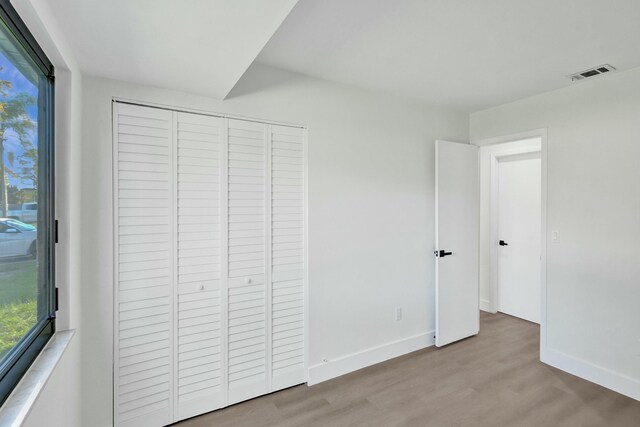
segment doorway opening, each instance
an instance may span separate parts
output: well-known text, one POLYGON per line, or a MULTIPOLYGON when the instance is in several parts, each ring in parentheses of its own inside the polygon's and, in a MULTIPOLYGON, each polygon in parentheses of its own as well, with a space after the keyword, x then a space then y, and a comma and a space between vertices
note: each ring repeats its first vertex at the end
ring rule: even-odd
POLYGON ((540 298, 541 290, 540 283, 541 169, 540 152, 512 155, 498 158, 497 231, 497 311, 540 324, 540 298))
POLYGON ((480 146, 480 309, 492 313, 500 312, 541 324, 541 343, 545 341, 545 308, 546 212, 546 129, 521 134, 489 139, 475 143, 480 146))

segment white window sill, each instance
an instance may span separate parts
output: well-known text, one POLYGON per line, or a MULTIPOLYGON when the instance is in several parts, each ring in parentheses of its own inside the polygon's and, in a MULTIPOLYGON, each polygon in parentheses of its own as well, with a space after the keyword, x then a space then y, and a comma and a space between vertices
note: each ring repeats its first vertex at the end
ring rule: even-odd
POLYGON ((8 398, 0 408, 0 426, 5 427, 17 427, 21 426, 27 417, 32 407, 45 386, 69 344, 76 331, 74 330, 57 331, 54 334, 20 381, 8 398))

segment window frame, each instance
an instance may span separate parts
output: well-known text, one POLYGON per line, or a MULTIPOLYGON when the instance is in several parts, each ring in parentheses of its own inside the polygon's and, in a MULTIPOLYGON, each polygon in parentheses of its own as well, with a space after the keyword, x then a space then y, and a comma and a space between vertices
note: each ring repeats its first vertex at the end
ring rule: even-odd
POLYGON ((0 0, 0 18, 27 54, 47 79, 39 86, 39 97, 44 97, 44 109, 38 104, 38 189, 45 192, 45 197, 38 196, 38 214, 39 220, 37 249, 39 262, 37 280, 38 289, 43 291, 38 297, 38 309, 46 310, 46 316, 38 321, 7 355, 5 360, 0 365, 0 406, 4 403, 20 380, 55 332, 55 321, 57 308, 57 289, 55 283, 55 248, 57 227, 55 218, 54 127, 54 67, 27 27, 11 4, 9 0, 0 0))

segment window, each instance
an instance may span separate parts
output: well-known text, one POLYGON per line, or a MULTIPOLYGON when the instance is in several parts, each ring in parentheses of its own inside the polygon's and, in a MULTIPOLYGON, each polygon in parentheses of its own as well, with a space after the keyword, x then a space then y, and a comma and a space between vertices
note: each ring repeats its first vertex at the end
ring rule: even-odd
POLYGON ((55 326, 54 244, 53 185, 53 67, 7 0, 0 0, 0 403, 4 401, 54 332, 55 326))

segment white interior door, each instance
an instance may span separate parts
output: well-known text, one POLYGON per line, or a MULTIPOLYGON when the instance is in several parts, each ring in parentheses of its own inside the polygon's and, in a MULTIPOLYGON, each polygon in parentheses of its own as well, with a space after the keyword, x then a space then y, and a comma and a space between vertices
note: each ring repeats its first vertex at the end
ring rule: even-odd
POLYGON ((173 145, 173 115, 171 111, 114 103, 114 238, 115 288, 114 338, 114 425, 130 427, 151 427, 173 423, 174 389, 174 350, 172 334, 174 322, 173 259, 173 219, 172 210, 174 190, 172 153, 173 145))
POLYGON ((305 245, 305 187, 304 183, 305 167, 305 134, 304 129, 273 125, 270 132, 271 142, 271 212, 271 243, 267 246, 271 251, 271 269, 270 273, 272 306, 271 311, 272 332, 271 341, 271 391, 306 382, 305 363, 305 271, 306 260, 305 245))
POLYGON ((541 238, 541 165, 540 153, 503 158, 499 160, 498 235, 499 240, 498 269, 498 311, 537 323, 540 322, 541 273, 540 268, 541 238))
POLYGON ((479 165, 478 146, 442 141, 436 141, 436 346, 442 346, 479 333, 479 165))
POLYGON ((267 124, 229 119, 228 124, 228 325, 228 404, 234 404, 269 392, 268 374, 269 362, 267 358, 270 354, 268 337, 271 306, 266 279, 268 240, 266 231, 267 217, 266 189, 268 189, 267 146, 267 124))
POLYGON ((177 313, 174 332, 176 339, 175 386, 176 419, 180 420, 192 417, 224 406, 226 402, 224 385, 225 367, 222 355, 225 351, 226 341, 222 334, 227 315, 221 302, 226 289, 221 273, 222 268, 221 205, 222 170, 221 165, 221 139, 223 119, 208 116, 182 113, 174 113, 176 133, 176 154, 177 204, 175 213, 177 222, 176 237, 177 241, 175 278, 177 298, 176 303, 177 313))

